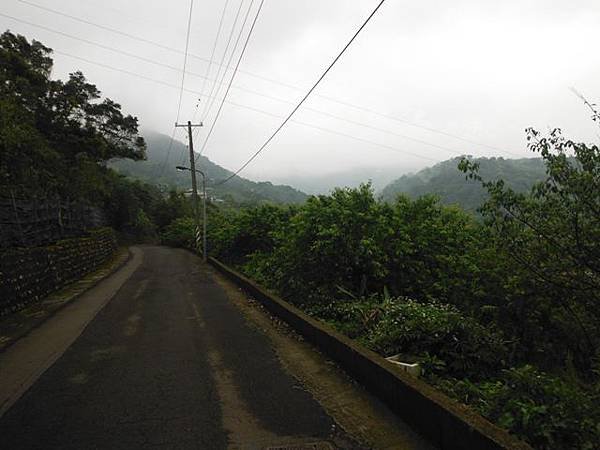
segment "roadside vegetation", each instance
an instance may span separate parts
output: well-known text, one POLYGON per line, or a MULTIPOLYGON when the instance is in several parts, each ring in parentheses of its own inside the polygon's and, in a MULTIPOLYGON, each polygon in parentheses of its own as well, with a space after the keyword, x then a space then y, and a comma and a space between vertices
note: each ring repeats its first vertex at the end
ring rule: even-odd
MULTIPOLYGON (((302 309, 384 356, 398 355, 422 365, 425 380, 540 449, 598 449, 600 438, 600 153, 598 146, 572 142, 555 129, 547 137, 528 129, 530 150, 544 161, 545 176, 529 190, 513 190, 502 180, 489 180, 480 174, 477 162, 464 159, 458 164, 463 176, 480 183, 487 193, 476 216, 456 206, 447 206, 430 194, 413 198, 401 195, 379 201, 368 183, 356 189, 337 189, 329 195, 311 196, 303 203, 287 206, 270 205, 261 193, 259 205, 242 208, 218 208, 210 203, 208 227, 210 254, 237 268, 302 309)), ((66 81, 51 80, 51 49, 6 31, 0 38, 0 195, 17 195, 29 198, 52 196, 98 206, 125 240, 155 242, 194 249, 194 225, 190 201, 182 192, 160 190, 155 186, 126 178, 108 167, 115 159, 144 160, 146 149, 135 117, 122 114, 120 104, 101 98, 101 92, 78 71, 66 81)), ((297 193, 285 191, 279 197, 303 200, 297 193)), ((600 116, 594 110, 592 119, 600 125, 600 116)))
POLYGON ((143 241, 159 241, 159 232, 175 218, 190 215, 189 201, 181 193, 173 192, 166 194, 152 185, 128 179, 107 167, 107 162, 122 159, 140 161, 146 157, 146 143, 139 134, 137 118, 122 113, 120 104, 103 97, 96 86, 88 82, 81 72, 72 73, 67 81, 53 80, 50 75, 53 67, 52 50, 35 40, 30 42, 24 37, 6 31, 0 37, 0 195, 10 199, 21 198, 31 201, 57 197, 63 203, 77 202, 102 208, 109 225, 117 229, 126 240, 143 241))
POLYGON ((425 380, 540 449, 599 449, 600 435, 600 157, 599 147, 569 141, 556 129, 546 137, 533 130, 527 130, 531 150, 543 159, 547 176, 527 192, 514 192, 501 180, 487 181, 479 175, 477 163, 464 159, 458 165, 464 176, 482 183, 489 199, 480 207, 478 217, 453 206, 443 206, 435 196, 424 196, 414 199, 399 195, 394 202, 379 202, 368 184, 356 189, 337 189, 329 195, 311 196, 304 205, 285 207, 265 205, 215 215, 209 225, 211 252, 296 305, 385 357, 397 354, 422 364, 425 380))

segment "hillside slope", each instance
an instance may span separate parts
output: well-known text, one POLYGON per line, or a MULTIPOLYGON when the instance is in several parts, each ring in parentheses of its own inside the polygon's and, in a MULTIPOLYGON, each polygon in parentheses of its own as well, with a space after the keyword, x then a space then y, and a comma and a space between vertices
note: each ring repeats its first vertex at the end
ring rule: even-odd
MULTIPOLYGON (((175 170, 177 165, 189 166, 188 152, 187 147, 178 141, 174 141, 170 152, 168 152, 170 137, 159 133, 147 132, 143 134, 147 143, 147 161, 120 160, 111 162, 111 167, 123 174, 149 183, 182 189, 189 189, 191 185, 189 172, 175 170)), ((231 174, 231 172, 212 162, 206 156, 201 156, 198 161, 198 166, 208 177, 207 185, 211 195, 236 204, 279 203, 303 203, 308 195, 287 185, 275 185, 269 182, 255 182, 239 177, 235 177, 225 184, 219 186, 209 187, 216 181, 222 180, 231 174)))
MULTIPOLYGON (((474 211, 483 203, 487 195, 485 191, 477 181, 465 179, 465 174, 459 171, 457 167, 461 158, 455 158, 437 164, 413 174, 404 175, 391 183, 381 191, 381 198, 386 201, 393 201, 399 193, 403 193, 413 198, 427 194, 436 194, 444 204, 460 204, 465 210, 474 211)), ((480 173, 484 180, 492 180, 503 179, 508 186, 519 192, 527 190, 536 182, 545 179, 545 167, 540 158, 507 159, 501 158, 475 158, 474 161, 480 163, 480 173)))

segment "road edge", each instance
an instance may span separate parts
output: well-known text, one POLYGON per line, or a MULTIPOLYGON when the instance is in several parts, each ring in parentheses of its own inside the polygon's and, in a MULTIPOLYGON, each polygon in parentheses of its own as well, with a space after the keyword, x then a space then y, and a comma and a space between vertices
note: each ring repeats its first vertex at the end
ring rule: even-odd
MULTIPOLYGON (((55 298, 59 298, 65 296, 60 303, 55 303, 54 306, 50 305, 47 309, 40 309, 44 315, 34 319, 10 336, 0 336, 5 341, 0 341, 0 354, 5 352, 21 339, 27 336, 33 331, 41 326, 60 311, 78 299, 101 282, 121 269, 131 260, 133 255, 129 246, 125 246, 117 250, 111 261, 108 261, 102 265, 108 267, 101 267, 78 280, 60 289, 34 305, 24 309, 23 312, 30 308, 40 308, 43 303, 55 298)), ((0 323, 14 320, 17 315, 22 314, 22 310, 4 318, 0 323)))
POLYGON ((444 449, 531 450, 530 446, 487 420, 466 406, 462 405, 420 380, 397 370, 381 356, 361 346, 298 309, 251 280, 214 258, 209 258, 209 263, 220 272, 261 303, 271 312, 282 319, 314 345, 334 360, 369 391, 383 401, 405 421, 416 429, 432 443, 444 449))

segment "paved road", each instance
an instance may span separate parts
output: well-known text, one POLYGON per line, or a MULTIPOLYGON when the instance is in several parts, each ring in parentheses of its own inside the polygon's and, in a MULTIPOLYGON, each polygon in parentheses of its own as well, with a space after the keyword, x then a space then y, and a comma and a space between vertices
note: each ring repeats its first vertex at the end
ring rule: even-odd
POLYGON ((266 334, 247 321, 208 268, 189 252, 161 247, 144 246, 142 262, 109 302, 66 351, 0 419, 0 448, 5 449, 120 449, 153 448, 212 449, 230 448, 257 449, 272 446, 327 441, 341 448, 361 448, 354 439, 335 427, 335 422, 318 402, 283 367, 266 334))

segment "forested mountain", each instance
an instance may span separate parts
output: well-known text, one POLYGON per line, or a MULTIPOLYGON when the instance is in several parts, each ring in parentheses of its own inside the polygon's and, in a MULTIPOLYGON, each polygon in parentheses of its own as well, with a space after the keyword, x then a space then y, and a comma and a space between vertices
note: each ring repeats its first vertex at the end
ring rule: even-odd
MULTIPOLYGON (((123 174, 150 183, 186 189, 191 187, 190 174, 186 171, 179 171, 174 167, 178 165, 189 166, 189 159, 187 147, 175 139, 169 153, 169 147, 170 137, 154 132, 145 132, 144 136, 147 144, 147 160, 143 161, 119 160, 112 161, 110 166, 123 174)), ((308 197, 304 193, 289 186, 281 185, 274 185, 269 182, 254 182, 237 176, 221 186, 210 187, 213 183, 229 176, 231 172, 212 162, 206 156, 200 156, 197 167, 207 175, 207 188, 212 196, 237 204, 280 203, 301 203, 308 197)), ((199 188, 201 180, 199 176, 199 188)))
MULTIPOLYGON (((478 181, 466 179, 465 174, 458 170, 458 164, 462 158, 458 157, 437 164, 413 174, 404 175, 391 183, 381 191, 381 197, 387 201, 393 201, 399 193, 404 193, 413 198, 428 194, 434 194, 440 197, 443 204, 459 204, 466 210, 475 211, 487 197, 487 193, 478 181)), ((475 158, 471 161, 479 164, 480 168, 479 172, 484 180, 504 180, 509 187, 519 192, 527 191, 535 182, 545 179, 545 167, 541 158, 506 159, 502 158, 475 158)))

